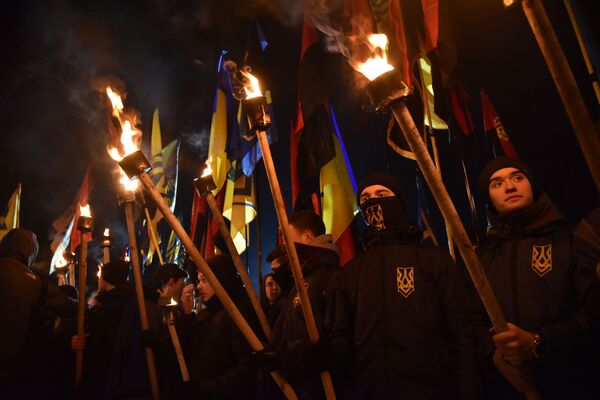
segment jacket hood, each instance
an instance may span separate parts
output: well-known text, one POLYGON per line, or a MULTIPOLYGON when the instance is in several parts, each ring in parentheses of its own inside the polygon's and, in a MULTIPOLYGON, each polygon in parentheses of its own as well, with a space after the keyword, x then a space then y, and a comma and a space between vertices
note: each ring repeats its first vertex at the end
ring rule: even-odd
POLYGON ((36 236, 33 232, 25 229, 16 228, 9 231, 4 237, 0 243, 0 257, 10 257, 15 258, 24 263, 27 267, 31 267, 37 255, 39 248, 36 236))
POLYGON ((554 223, 566 223, 565 219, 556 208, 550 199, 545 193, 541 193, 540 197, 529 206, 519 212, 500 215, 488 209, 488 220, 491 226, 487 229, 489 238, 498 238, 517 237, 535 233, 540 233, 551 227, 554 223))

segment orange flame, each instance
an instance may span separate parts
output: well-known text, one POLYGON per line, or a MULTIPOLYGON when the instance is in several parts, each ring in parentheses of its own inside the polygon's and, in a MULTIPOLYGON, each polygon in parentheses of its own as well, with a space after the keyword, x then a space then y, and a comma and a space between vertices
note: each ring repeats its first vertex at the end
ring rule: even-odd
POLYGON ((84 206, 80 205, 80 216, 87 217, 91 217, 91 212, 89 204, 84 206))
POLYGON ((250 73, 243 70, 240 70, 243 76, 249 80, 250 84, 244 87, 246 94, 246 99, 249 99, 257 97, 262 96, 258 79, 250 73))
POLYGON ((109 228, 105 228, 103 235, 104 236, 110 236, 110 232, 109 228))
POLYGON ((201 177, 205 177, 211 175, 212 173, 212 169, 211 165, 212 161, 212 156, 209 156, 206 161, 205 163, 205 167, 201 175, 201 177))
POLYGON ((171 297, 171 302, 167 305, 170 306, 174 306, 179 304, 175 301, 173 297, 171 297))
POLYGON ((371 34, 368 38, 369 45, 372 55, 365 63, 353 63, 353 68, 360 72, 371 81, 384 73, 394 69, 394 67, 388 63, 387 58, 386 49, 388 42, 387 36, 384 34, 371 34))
POLYGON ((55 269, 58 268, 62 268, 66 266, 67 266, 68 262, 66 258, 64 256, 64 252, 61 252, 58 256, 58 257, 55 263, 55 269))
MULTIPOLYGON (((123 112, 124 108, 121 96, 110 87, 106 87, 106 93, 110 100, 113 108, 113 114, 118 120, 121 127, 120 148, 113 146, 108 146, 107 150, 110 156, 116 161, 120 161, 126 156, 138 150, 140 146, 142 136, 142 132, 136 127, 137 121, 135 116, 128 116, 123 112)), ((119 168, 121 176, 120 182, 128 192, 136 190, 139 184, 137 180, 132 181, 125 175, 123 171, 119 168)))

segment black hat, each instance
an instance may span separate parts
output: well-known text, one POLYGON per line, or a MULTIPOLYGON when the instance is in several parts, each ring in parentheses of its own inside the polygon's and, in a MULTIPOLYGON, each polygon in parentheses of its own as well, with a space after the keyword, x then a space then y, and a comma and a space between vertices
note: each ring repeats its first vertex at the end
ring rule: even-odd
POLYGON ((267 255, 266 260, 267 262, 271 262, 278 258, 282 257, 287 255, 285 248, 279 247, 279 246, 274 249, 267 255))
POLYGON ((177 264, 168 263, 158 267, 154 273, 153 278, 153 284, 156 289, 161 288, 165 284, 173 277, 174 282, 180 278, 187 278, 188 276, 187 272, 183 269, 179 268, 177 264))
POLYGON ((396 177, 383 172, 374 172, 365 178, 361 180, 358 186, 356 195, 357 197, 357 204, 360 204, 360 196, 363 190, 368 187, 374 185, 380 185, 384 186, 392 191, 395 195, 401 202, 404 208, 404 202, 402 192, 402 187, 399 180, 396 177))
POLYGON ((245 294, 243 284, 231 257, 226 255, 217 255, 206 260, 210 268, 217 278, 225 290, 234 301, 235 302, 242 298, 245 294))
POLYGON ((541 192, 531 168, 525 163, 519 159, 506 157, 500 157, 487 163, 480 174, 479 181, 480 188, 482 192, 486 197, 489 203, 490 200, 489 195, 489 182, 492 175, 497 171, 504 168, 514 168, 522 172, 528 179, 532 188, 534 199, 538 198, 541 192))
POLYGON ((122 284, 126 282, 129 274, 130 264, 127 262, 118 260, 116 261, 112 261, 104 265, 101 270, 101 276, 103 280, 111 284, 116 286, 122 284))

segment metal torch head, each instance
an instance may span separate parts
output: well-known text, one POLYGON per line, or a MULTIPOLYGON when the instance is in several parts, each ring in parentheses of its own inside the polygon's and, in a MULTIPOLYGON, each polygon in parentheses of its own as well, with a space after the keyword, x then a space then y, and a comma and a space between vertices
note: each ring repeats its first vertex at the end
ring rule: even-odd
POLYGON ((152 168, 149 162, 141 150, 138 150, 124 157, 119 163, 120 166, 128 177, 131 179, 137 178, 141 173, 145 173, 149 172, 152 168))
POLYGON ((85 216, 81 215, 78 220, 77 227, 77 229, 81 232, 91 232, 93 229, 93 225, 94 221, 93 217, 85 216))
POLYGON ((178 311, 178 305, 164 304, 166 305, 161 305, 161 309, 163 313, 165 321, 165 322, 173 324, 176 320, 177 315, 178 311))
POLYGON ((383 74, 371 81, 367 86, 367 90, 376 110, 381 111, 384 109, 393 101, 406 97, 411 94, 411 90, 403 80, 402 74, 395 69, 383 74))
POLYGON ((105 248, 111 248, 112 246, 113 240, 112 236, 108 235, 103 235, 102 238, 100 245, 100 247, 105 248))
POLYGON ((195 178, 193 183, 196 189, 200 195, 205 196, 212 192, 212 190, 216 189, 217 187, 211 174, 207 176, 199 177, 200 178, 195 178))
POLYGON ((258 96, 242 100, 242 107, 248 121, 249 132, 253 135, 258 131, 264 131, 270 127, 271 121, 267 100, 265 96, 258 96))
POLYGON ((125 190, 120 190, 118 193, 118 197, 119 205, 122 205, 128 203, 134 203, 135 201, 135 194, 133 191, 125 190))

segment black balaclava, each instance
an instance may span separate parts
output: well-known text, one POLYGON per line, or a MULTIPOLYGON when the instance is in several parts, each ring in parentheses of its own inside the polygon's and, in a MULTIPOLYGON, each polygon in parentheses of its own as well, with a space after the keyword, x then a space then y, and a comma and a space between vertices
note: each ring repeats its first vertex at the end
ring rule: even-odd
POLYGON ((396 227, 401 226, 405 224, 404 213, 405 210, 403 198, 401 194, 401 186, 399 181, 396 177, 380 172, 375 172, 362 180, 359 185, 357 191, 357 202, 360 206, 361 211, 365 222, 369 225, 369 229, 377 232, 396 227), (364 189, 373 185, 381 185, 391 190, 395 196, 372 198, 360 204, 360 196, 364 189))

